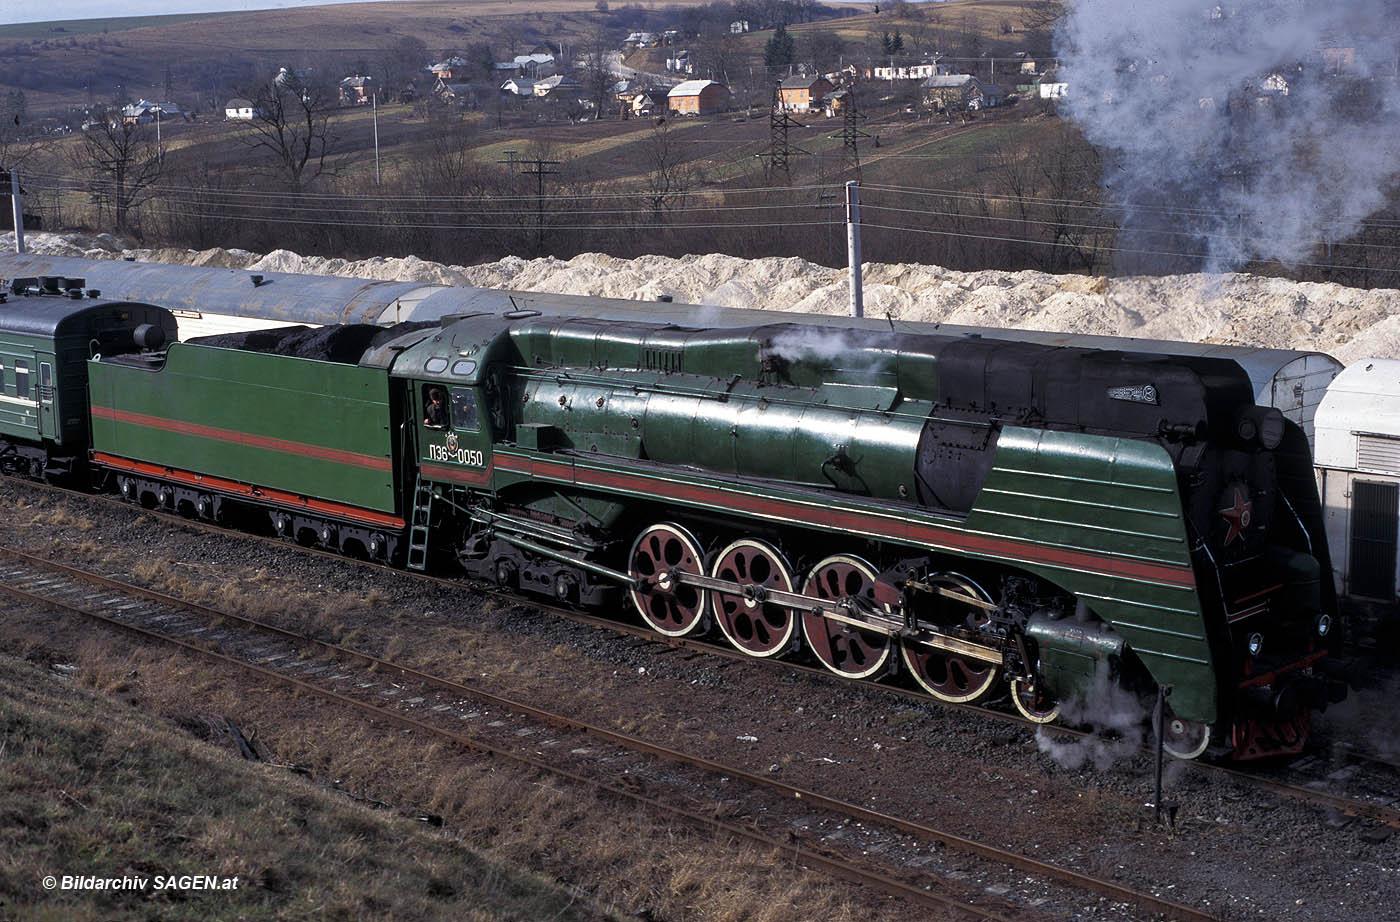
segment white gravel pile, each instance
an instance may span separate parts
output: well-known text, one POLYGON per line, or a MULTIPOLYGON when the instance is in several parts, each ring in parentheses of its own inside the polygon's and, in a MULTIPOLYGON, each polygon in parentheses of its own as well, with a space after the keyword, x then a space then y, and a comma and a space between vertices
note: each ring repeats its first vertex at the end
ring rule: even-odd
MULTIPOLYGON (((1394 289, 1361 290, 1334 284, 1301 283, 1242 274, 1200 274, 1112 279, 1022 271, 961 272, 928 265, 868 263, 864 268, 866 314, 894 319, 1316 350, 1331 353, 1346 363, 1365 356, 1400 358, 1400 292, 1394 289)), ((673 257, 645 256, 630 260, 585 253, 569 260, 508 258, 471 267, 426 262, 413 256, 353 261, 302 256, 281 249, 260 257, 244 250, 127 249, 112 235, 59 235, 39 233, 25 235, 32 252, 236 268, 654 300, 664 293, 679 302, 829 314, 845 314, 848 301, 846 273, 794 258, 745 259, 715 254, 673 257)))

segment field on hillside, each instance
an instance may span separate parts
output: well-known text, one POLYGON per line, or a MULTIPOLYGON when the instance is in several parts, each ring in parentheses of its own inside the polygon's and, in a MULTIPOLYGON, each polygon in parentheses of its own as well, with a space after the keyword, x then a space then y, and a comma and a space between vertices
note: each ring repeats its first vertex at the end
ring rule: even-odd
MULTIPOLYGON (((603 21, 591 0, 532 0, 527 4, 498 0, 418 0, 411 2, 342 4, 298 9, 104 19, 5 26, 0 38, 0 93, 23 90, 33 115, 109 100, 119 93, 155 99, 163 95, 168 75, 174 100, 186 108, 208 110, 232 94, 248 68, 322 66, 349 73, 359 64, 372 65, 402 38, 422 40, 433 55, 486 40, 503 56, 544 40, 579 49, 603 21)), ((911 41, 905 52, 923 54, 952 33, 979 32, 989 50, 1000 40, 1015 42, 1017 35, 1004 31, 1020 23, 1020 0, 951 0, 918 8, 916 18, 896 19, 888 12, 791 25, 795 36, 816 31, 832 31, 851 44, 865 46, 885 32, 900 31, 911 41)), ((758 60, 771 31, 757 30, 739 38, 744 74, 758 60)), ((702 0, 668 0, 663 11, 650 11, 662 23, 682 9, 701 5, 702 0)), ((612 26, 619 42, 628 27, 612 26)))

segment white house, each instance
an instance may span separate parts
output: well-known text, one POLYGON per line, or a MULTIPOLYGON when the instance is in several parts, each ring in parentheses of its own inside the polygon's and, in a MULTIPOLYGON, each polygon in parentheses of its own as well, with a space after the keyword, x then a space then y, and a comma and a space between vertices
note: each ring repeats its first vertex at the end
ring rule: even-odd
POLYGON ((874 79, 887 80, 923 80, 936 75, 938 70, 936 61, 925 61, 919 64, 878 66, 872 69, 872 75, 874 79))
POLYGON ((240 97, 236 97, 231 99, 225 104, 225 120, 252 120, 255 116, 255 107, 252 101, 240 97))
POLYGON ((501 90, 507 92, 523 97, 534 95, 534 91, 535 81, 531 79, 522 77, 517 77, 506 81, 501 86, 501 90))

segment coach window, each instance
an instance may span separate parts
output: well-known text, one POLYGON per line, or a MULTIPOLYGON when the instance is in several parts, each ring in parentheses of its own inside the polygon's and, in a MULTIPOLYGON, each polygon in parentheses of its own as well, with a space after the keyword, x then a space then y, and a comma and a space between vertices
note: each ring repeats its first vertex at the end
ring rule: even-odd
POLYGON ((16 394, 20 397, 27 398, 30 396, 28 363, 23 360, 17 360, 15 364, 16 394))
POLYGON ((5 372, 5 366, 3 360, 0 360, 0 393, 4 393, 6 385, 5 372))
POLYGON ((476 432, 480 430, 480 424, 474 388, 451 388, 453 426, 457 429, 476 432))

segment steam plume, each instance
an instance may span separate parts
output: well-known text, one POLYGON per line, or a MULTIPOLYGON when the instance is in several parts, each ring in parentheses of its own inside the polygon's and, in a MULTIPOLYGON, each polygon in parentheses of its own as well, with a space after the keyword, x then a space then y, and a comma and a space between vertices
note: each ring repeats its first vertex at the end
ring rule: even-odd
POLYGON ((1065 108, 1104 157, 1105 198, 1122 229, 1119 246, 1144 253, 1126 253, 1121 269, 1152 269, 1172 264, 1161 252, 1203 253, 1211 269, 1231 267, 1251 258, 1275 258, 1292 265, 1310 259, 1317 244, 1343 240, 1384 203, 1400 163, 1400 96, 1397 92, 1397 22, 1400 0, 1245 0, 1214 5, 1201 0, 1073 0, 1057 36, 1063 78, 1069 85, 1065 108))

